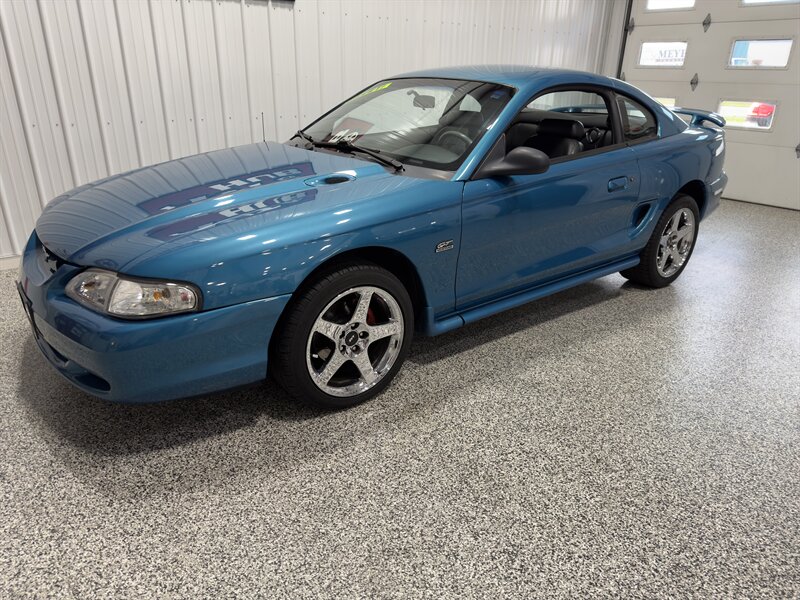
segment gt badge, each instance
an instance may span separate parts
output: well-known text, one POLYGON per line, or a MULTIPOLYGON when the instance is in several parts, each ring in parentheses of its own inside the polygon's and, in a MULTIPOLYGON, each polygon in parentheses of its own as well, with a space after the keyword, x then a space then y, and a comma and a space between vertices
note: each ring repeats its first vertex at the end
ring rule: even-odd
POLYGON ((454 248, 454 240, 450 239, 452 240, 448 240, 438 243, 434 252, 439 253, 451 250, 454 248))

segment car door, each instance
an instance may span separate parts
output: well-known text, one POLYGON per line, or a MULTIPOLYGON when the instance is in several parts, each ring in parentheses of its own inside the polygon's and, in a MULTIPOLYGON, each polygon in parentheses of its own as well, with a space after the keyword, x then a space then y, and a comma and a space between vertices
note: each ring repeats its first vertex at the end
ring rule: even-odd
POLYGON ((549 170, 539 174, 472 180, 465 183, 462 213, 462 238, 456 285, 457 308, 464 309, 556 279, 601 265, 635 252, 632 236, 639 198, 639 170, 634 153, 621 140, 618 115, 610 91, 567 90, 552 106, 531 102, 497 143, 506 143, 516 135, 512 129, 525 115, 543 111, 552 116, 598 121, 597 114, 580 115, 582 109, 602 114, 602 108, 590 108, 601 100, 607 113, 604 119, 611 132, 599 146, 573 155, 553 158, 549 170), (587 104, 586 97, 591 93, 591 103, 587 104))

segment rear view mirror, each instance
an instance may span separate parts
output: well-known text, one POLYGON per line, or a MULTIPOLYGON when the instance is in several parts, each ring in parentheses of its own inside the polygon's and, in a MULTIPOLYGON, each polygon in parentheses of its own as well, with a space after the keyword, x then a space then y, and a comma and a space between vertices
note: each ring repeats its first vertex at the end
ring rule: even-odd
POLYGON ((436 101, 434 96, 430 95, 421 95, 417 92, 413 90, 407 91, 407 95, 414 95, 413 105, 416 107, 424 109, 423 110, 435 107, 436 101))
POLYGON ((549 169, 550 159, 544 152, 530 147, 521 146, 511 150, 504 157, 489 161, 481 167, 476 175, 475 179, 544 173, 549 169))

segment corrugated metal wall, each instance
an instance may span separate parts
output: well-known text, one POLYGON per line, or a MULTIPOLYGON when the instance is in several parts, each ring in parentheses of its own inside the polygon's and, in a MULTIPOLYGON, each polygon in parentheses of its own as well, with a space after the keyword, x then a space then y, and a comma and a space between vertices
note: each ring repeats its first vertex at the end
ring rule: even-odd
POLYGON ((301 125, 371 82, 403 71, 434 66, 502 62, 559 66, 596 71, 601 70, 614 0, 297 0, 0 0, 0 257, 18 255, 43 206, 51 198, 77 185, 140 166, 204 151, 266 139, 284 140, 301 125))

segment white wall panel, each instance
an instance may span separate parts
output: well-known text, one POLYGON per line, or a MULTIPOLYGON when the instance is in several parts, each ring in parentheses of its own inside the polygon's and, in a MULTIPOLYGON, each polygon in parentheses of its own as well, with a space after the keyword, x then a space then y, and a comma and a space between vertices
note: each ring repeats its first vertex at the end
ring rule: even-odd
POLYGON ((15 254, 25 243, 25 232, 31 230, 41 207, 38 200, 39 196, 28 150, 28 146, 22 123, 22 116, 14 92, 14 85, 4 45, 0 44, 0 128, 3 138, 0 148, 0 255, 5 256, 15 254))
POLYGON ((319 8, 317 0, 310 0, 296 7, 294 14, 294 34, 296 53, 296 63, 303 66, 297 73, 298 115, 298 123, 307 123, 319 116, 323 109, 320 92, 320 58, 321 50, 317 42, 319 35, 319 8), (314 43, 307 43, 308 40, 314 40, 314 43))
POLYGON ((82 81, 83 85, 91 87, 95 95, 105 155, 110 173, 117 173, 127 171, 141 164, 131 102, 126 77, 115 7, 112 2, 77 2, 81 19, 90 75, 89 81, 82 81))
POLYGON ((156 48, 156 59, 166 125, 170 156, 175 157, 185 156, 198 152, 197 132, 194 125, 194 106, 189 74, 189 66, 185 40, 183 15, 180 2, 165 2, 161 0, 150 0, 150 11, 156 48))
POLYGON ((215 29, 215 35, 219 78, 222 83, 221 90, 226 146, 235 146, 252 142, 251 125, 252 114, 248 89, 247 62, 242 31, 242 6, 239 2, 223 1, 214 1, 212 6, 215 29))
POLYGON ((185 0, 182 4, 186 45, 189 63, 188 75, 190 82, 195 109, 194 121, 198 138, 199 150, 203 152, 219 148, 225 147, 224 118, 221 95, 221 85, 216 55, 216 38, 213 17, 213 10, 211 0, 185 0))
MULTIPOLYGON (((295 49, 294 12, 297 7, 289 3, 272 2, 268 12, 269 28, 261 34, 270 36, 274 88, 273 93, 275 112, 275 127, 278 140, 288 139, 298 128, 298 64, 294 61, 295 49)), ((315 40, 305 40, 304 43, 315 43, 315 40)), ((253 7, 261 10, 261 4, 253 7)))
POLYGON ((247 77, 251 111, 251 139, 255 140, 262 139, 273 140, 277 139, 275 111, 274 88, 272 64, 273 62, 269 31, 269 14, 264 4, 256 0, 250 0, 243 3, 243 36, 247 61, 247 77))
POLYGON ((535 64, 601 71, 604 62, 609 27, 621 30, 621 23, 612 24, 615 0, 236 0, 0 0, 0 257, 19 254, 41 208, 54 197, 76 185, 152 163, 263 139, 284 140, 303 124, 375 80, 409 70, 449 65, 500 63, 535 64))
POLYGON ((45 0, 40 3, 40 7, 51 65, 57 100, 63 120, 62 125, 72 172, 78 185, 101 178, 109 171, 102 145, 98 113, 91 86, 83 85, 90 80, 86 46, 82 42, 82 29, 76 0, 45 0))
POLYGON ((134 124, 141 160, 145 165, 169 160, 168 138, 164 133, 167 127, 167 123, 163 109, 161 88, 158 76, 155 45, 151 23, 149 3, 138 0, 115 0, 122 45, 122 52, 133 114, 134 124))
MULTIPOLYGON (((40 196, 36 203, 43 203, 75 185, 75 180, 71 171, 59 106, 56 97, 51 66, 37 3, 20 0, 0 1, 0 21, 15 90, 18 101, 32 165, 40 196)), ((6 134, 2 131, 2 137, 5 144, 6 134)), ((17 228, 12 222, 11 227, 17 228)))

